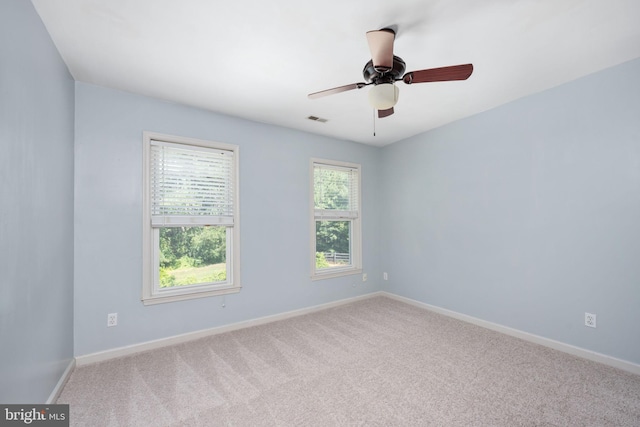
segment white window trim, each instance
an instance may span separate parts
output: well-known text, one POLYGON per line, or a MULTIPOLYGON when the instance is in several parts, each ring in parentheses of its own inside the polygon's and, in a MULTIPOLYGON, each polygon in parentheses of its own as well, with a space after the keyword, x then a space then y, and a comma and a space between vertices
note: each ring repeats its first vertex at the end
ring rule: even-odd
POLYGON ((361 223, 362 211, 361 194, 362 168, 360 164, 319 158, 310 158, 310 203, 309 207, 310 217, 310 228, 311 280, 315 281, 362 273, 362 242, 361 223), (320 164, 345 168, 357 169, 359 177, 358 182, 358 215, 354 219, 348 212, 323 210, 320 216, 321 218, 343 220, 352 220, 351 241, 351 257, 352 265, 345 267, 337 267, 321 270, 316 270, 316 217, 314 197, 314 164, 320 164))
POLYGON ((143 131, 143 192, 142 237, 143 241, 142 260, 143 269, 142 280, 142 302, 146 305, 150 305, 220 295, 224 295, 239 292, 241 288, 240 275, 240 232, 239 199, 239 147, 235 145, 191 138, 143 131), (194 286, 164 290, 160 293, 155 291, 154 281, 157 280, 158 273, 154 262, 157 258, 159 229, 152 226, 150 203, 150 148, 152 140, 157 141, 164 141, 179 144, 225 150, 234 152, 234 178, 235 182, 234 195, 234 219, 232 227, 228 228, 227 237, 228 259, 231 258, 231 269, 227 264, 227 283, 222 285, 194 286))

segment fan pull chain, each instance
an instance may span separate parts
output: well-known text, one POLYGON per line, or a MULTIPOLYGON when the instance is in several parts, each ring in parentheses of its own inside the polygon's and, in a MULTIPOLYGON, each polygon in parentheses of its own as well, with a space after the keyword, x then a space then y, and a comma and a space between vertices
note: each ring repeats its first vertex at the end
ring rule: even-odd
POLYGON ((373 112, 373 135, 375 138, 376 134, 375 128, 376 120, 376 111, 374 107, 373 112))

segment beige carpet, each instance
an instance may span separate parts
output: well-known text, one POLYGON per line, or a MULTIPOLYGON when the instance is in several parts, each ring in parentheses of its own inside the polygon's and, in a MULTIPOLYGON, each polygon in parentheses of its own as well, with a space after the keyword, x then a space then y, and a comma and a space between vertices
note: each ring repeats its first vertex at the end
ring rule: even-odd
POLYGON ((72 426, 496 426, 640 426, 640 376, 581 359, 440 315, 384 297, 374 298, 287 320, 210 337, 175 346, 78 368, 72 375, 57 402, 70 404, 72 426))

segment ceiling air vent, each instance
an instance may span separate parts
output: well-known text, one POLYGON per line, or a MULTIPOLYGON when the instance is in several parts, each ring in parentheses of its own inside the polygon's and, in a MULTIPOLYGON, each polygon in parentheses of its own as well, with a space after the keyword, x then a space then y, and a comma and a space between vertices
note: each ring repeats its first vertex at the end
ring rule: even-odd
POLYGON ((321 123, 325 123, 329 120, 315 116, 308 116, 307 119, 314 121, 316 121, 321 123))

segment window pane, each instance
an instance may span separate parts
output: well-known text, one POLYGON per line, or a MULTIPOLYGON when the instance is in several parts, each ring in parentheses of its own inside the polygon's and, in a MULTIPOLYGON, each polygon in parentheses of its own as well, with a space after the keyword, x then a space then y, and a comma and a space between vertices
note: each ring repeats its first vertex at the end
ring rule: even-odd
POLYGON ((331 168, 318 165, 314 167, 314 204, 316 209, 345 210, 357 210, 357 172, 351 169, 337 168, 331 168))
POLYGON ((159 287, 164 288, 201 284, 217 283, 226 282, 227 261, 226 251, 227 231, 226 227, 214 226, 207 227, 182 227, 160 228, 159 287))
POLYGON ((316 221, 316 269, 322 269, 347 266, 351 265, 351 221, 316 221))

